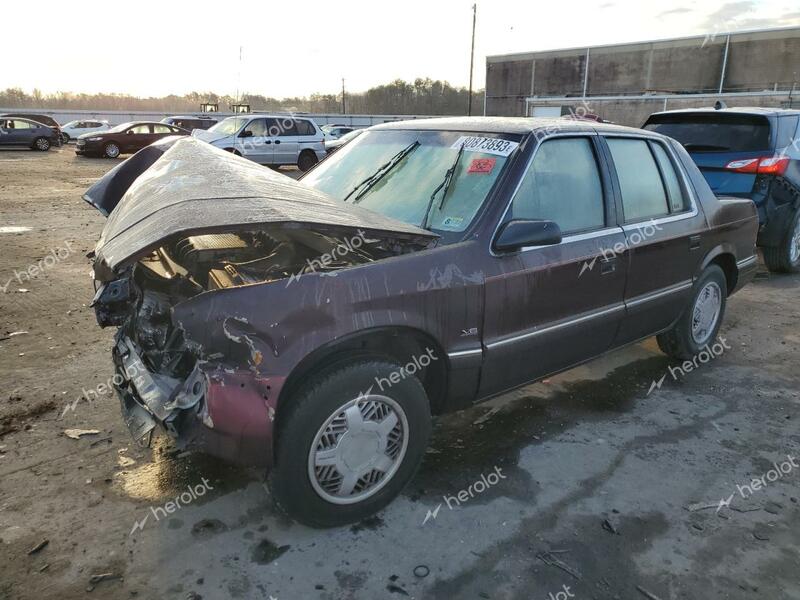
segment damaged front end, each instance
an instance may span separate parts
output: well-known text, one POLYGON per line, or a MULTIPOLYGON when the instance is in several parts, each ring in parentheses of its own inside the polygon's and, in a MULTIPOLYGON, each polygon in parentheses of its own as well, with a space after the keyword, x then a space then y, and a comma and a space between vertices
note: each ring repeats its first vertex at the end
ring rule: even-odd
POLYGON ((271 465, 272 429, 278 395, 287 374, 272 372, 263 365, 268 350, 257 343, 246 320, 237 316, 237 288, 292 284, 297 278, 349 268, 424 248, 435 238, 428 232, 337 201, 285 177, 189 138, 170 143, 136 178, 121 168, 107 175, 132 182, 123 194, 107 180, 98 182, 85 195, 112 211, 94 254, 94 276, 99 285, 93 303, 100 327, 118 327, 112 354, 116 372, 114 380, 127 426, 137 442, 147 445, 156 431, 164 431, 181 447, 190 447, 246 464, 271 465), (202 294, 221 295, 212 312, 189 319, 179 317, 183 304, 202 294), (109 208, 109 199, 97 190, 115 189, 118 197, 109 208), (205 335, 212 326, 224 333, 222 337, 205 335))

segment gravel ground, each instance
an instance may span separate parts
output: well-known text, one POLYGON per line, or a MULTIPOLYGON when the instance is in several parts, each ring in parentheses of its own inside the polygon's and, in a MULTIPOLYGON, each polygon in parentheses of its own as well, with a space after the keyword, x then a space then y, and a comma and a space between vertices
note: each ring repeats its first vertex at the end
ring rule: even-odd
POLYGON ((277 513, 263 485, 263 474, 195 454, 178 454, 163 441, 147 452, 132 446, 114 398, 97 391, 112 375, 109 351, 113 332, 97 328, 89 305, 93 292, 86 253, 94 246, 104 219, 80 199, 82 191, 117 161, 80 158, 66 147, 45 154, 26 151, 0 151, 0 555, 0 599, 57 598, 259 599, 340 598, 632 599, 800 599, 800 427, 800 306, 800 277, 759 274, 757 280, 731 299, 721 335, 730 349, 690 373, 674 375, 652 340, 621 350, 572 371, 436 422, 431 448, 421 470, 405 493, 377 517, 347 528, 317 531, 293 523, 277 513), (72 428, 98 431, 75 440, 64 433, 72 428), (169 514, 163 508, 177 497, 180 507, 169 514), (30 228, 18 233, 5 233, 7 227, 30 228))

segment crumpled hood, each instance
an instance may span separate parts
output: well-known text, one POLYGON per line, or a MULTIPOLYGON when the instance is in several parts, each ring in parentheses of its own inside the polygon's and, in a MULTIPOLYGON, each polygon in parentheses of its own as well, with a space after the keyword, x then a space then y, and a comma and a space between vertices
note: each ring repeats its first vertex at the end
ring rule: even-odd
POLYGON ((253 230, 263 226, 295 228, 306 227, 322 232, 345 233, 361 231, 370 236, 427 244, 437 237, 433 233, 352 204, 347 204, 285 176, 190 137, 178 137, 144 149, 108 173, 85 194, 84 198, 94 206, 109 208, 109 197, 122 197, 111 212, 95 249, 94 275, 99 282, 114 279, 116 271, 146 255, 167 242, 184 236, 227 231, 253 230))

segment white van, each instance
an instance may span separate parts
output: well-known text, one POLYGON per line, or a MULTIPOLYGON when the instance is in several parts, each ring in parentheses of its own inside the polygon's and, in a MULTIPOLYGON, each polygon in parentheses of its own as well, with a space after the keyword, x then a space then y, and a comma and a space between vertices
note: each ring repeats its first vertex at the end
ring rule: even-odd
POLYGON ((277 166, 284 165, 296 165, 303 171, 307 171, 325 156, 324 134, 311 119, 288 115, 248 114, 232 116, 224 119, 206 131, 194 130, 192 136, 263 165, 277 166))

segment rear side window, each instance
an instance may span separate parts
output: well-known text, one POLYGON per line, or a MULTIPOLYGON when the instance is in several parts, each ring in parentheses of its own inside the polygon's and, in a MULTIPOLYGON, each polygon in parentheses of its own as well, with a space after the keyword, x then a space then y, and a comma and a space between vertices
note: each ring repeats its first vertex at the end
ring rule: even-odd
POLYGON ((625 222, 634 222, 649 218, 664 216, 669 213, 666 194, 657 165, 646 141, 634 139, 608 138, 607 142, 612 155, 620 186, 625 222))
POLYGON ((688 207, 685 195, 673 163, 664 147, 659 143, 652 143, 651 146, 661 172, 662 178, 667 191, 671 213, 685 211, 688 207))
POLYGON ((643 129, 657 132, 676 139, 690 152, 737 152, 766 151, 770 150, 770 124, 768 118, 757 115, 744 115, 728 113, 686 114, 675 114, 652 115, 643 129))
POLYGON ((297 135, 306 136, 312 136, 316 134, 316 130, 311 122, 304 120, 296 120, 297 135))
POLYGON ((541 219, 554 221, 565 234, 605 227, 605 216, 602 185, 596 160, 590 140, 583 138, 565 138, 547 141, 539 148, 529 169, 524 176, 519 189, 512 202, 511 219, 541 219))
POLYGON ((782 149, 793 144, 795 140, 795 136, 797 131, 799 117, 795 116, 790 116, 788 117, 782 117, 778 119, 778 134, 776 146, 776 149, 782 149))

